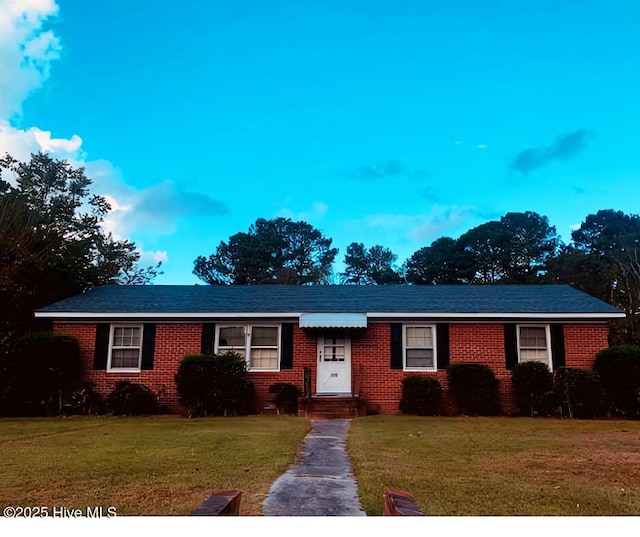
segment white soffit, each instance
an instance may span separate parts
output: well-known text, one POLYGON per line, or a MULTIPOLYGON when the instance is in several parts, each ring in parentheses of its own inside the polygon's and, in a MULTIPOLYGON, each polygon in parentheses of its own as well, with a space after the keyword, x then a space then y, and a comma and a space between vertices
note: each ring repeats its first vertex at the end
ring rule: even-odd
POLYGON ((367 317, 366 313, 304 313, 300 315, 299 324, 301 328, 367 328, 367 317))

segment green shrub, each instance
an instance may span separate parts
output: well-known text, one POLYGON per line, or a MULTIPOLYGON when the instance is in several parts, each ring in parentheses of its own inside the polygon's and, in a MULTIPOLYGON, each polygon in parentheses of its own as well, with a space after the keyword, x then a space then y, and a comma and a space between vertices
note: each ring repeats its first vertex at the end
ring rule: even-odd
POLYGON ((299 388, 296 385, 287 383, 275 383, 269 387, 269 393, 276 393, 275 401, 276 407, 279 413, 290 414, 297 415, 298 407, 299 388))
POLYGON ((625 345, 608 348, 597 353, 594 369, 599 376, 606 392, 614 414, 625 417, 635 419, 640 418, 640 347, 631 345, 625 345))
POLYGON ((520 414, 532 417, 536 415, 547 415, 551 412, 553 405, 553 375, 545 363, 533 361, 515 364, 512 369, 512 385, 515 393, 516 405, 520 414))
POLYGON ((462 414, 471 415, 500 415, 500 403, 498 389, 498 382, 493 372, 488 366, 478 363, 457 363, 449 366, 447 370, 449 391, 455 399, 462 414))
POLYGON ((405 414, 412 414, 428 416, 438 415, 440 412, 440 404, 442 396, 442 388, 440 383, 436 378, 424 375, 412 375, 404 379, 402 383, 402 397, 400 403, 400 410, 405 414))
POLYGON ((61 413, 64 396, 79 382, 81 374, 81 361, 79 345, 73 337, 44 332, 29 333, 22 337, 4 358, 1 371, 0 406, 0 413, 6 415, 25 416, 55 415, 61 413))
POLYGON ((158 408, 157 397, 149 388, 143 385, 126 381, 122 381, 117 383, 115 388, 108 397, 107 404, 109 409, 113 415, 122 416, 158 414, 158 408))
POLYGON ((189 417, 246 415, 254 411, 255 403, 255 392, 253 384, 248 380, 245 359, 236 353, 229 352, 221 354, 196 354, 186 356, 182 361, 175 376, 177 390, 180 400, 186 408, 189 417))
POLYGON ((592 419, 603 415, 606 404, 605 393, 599 378, 595 371, 572 367, 561 367, 554 374, 554 398, 561 415, 571 418, 581 418, 592 419))

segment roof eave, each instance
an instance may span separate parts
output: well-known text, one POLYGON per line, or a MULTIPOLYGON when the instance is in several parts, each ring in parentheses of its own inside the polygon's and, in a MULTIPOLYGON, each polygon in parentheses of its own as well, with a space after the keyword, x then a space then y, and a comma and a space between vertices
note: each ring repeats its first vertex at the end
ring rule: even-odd
MULTIPOLYGON (((303 312, 100 312, 36 311, 34 316, 41 319, 64 320, 116 320, 139 319, 176 320, 200 320, 216 318, 252 318, 284 318, 299 319, 303 312)), ((624 312, 568 312, 564 313, 540 312, 408 312, 376 312, 366 313, 366 318, 377 319, 392 319, 413 318, 417 319, 506 320, 512 319, 553 320, 582 320, 605 321, 622 318, 626 316, 624 312)))

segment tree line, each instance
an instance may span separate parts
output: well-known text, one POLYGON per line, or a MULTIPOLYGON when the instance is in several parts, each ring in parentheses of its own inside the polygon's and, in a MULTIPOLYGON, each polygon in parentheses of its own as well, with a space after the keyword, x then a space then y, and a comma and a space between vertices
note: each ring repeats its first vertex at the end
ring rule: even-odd
MULTIPOLYGON (((498 219, 478 225, 457 238, 441 237, 417 251, 400 265, 391 249, 381 245, 366 247, 363 243, 353 242, 347 246, 344 262, 345 270, 338 275, 338 283, 365 285, 409 284, 422 285, 465 284, 527 284, 566 283, 618 307, 627 313, 627 319, 613 325, 613 342, 640 342, 640 333, 638 323, 640 303, 640 217, 608 209, 588 215, 578 228, 571 233, 571 243, 563 244, 547 217, 531 211, 508 213, 498 219)), ((254 285, 259 284, 334 284, 332 267, 339 251, 332 246, 332 240, 306 222, 279 217, 271 220, 260 218, 247 231, 234 234, 226 241, 221 241, 214 252, 207 257, 199 255, 194 262, 194 274, 208 284, 254 285)))
MULTIPOLYGON (((195 258, 193 273, 206 284, 340 284, 369 285, 409 284, 422 285, 459 284, 567 283, 624 310, 628 314, 617 330, 618 341, 639 342, 640 276, 640 216, 607 209, 589 215, 571 235, 571 242, 564 244, 546 217, 531 211, 513 212, 470 229, 457 238, 441 237, 416 251, 402 263, 387 246, 353 242, 346 247, 343 272, 335 274, 332 268, 339 253, 332 240, 308 223, 285 218, 257 219, 246 232, 239 232, 219 243, 212 254, 195 258)), ((33 310, 104 283, 137 284, 152 283, 161 266, 141 266, 139 253, 132 241, 115 239, 101 226, 110 208, 106 198, 90 193, 91 182, 82 169, 38 152, 27 162, 20 162, 6 154, 0 161, 0 354, 23 333, 33 328, 33 310)))

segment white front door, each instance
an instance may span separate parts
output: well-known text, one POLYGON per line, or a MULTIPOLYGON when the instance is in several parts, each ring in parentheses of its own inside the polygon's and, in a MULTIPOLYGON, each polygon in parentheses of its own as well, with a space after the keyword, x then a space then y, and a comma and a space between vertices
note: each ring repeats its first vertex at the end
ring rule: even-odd
POLYGON ((331 329, 320 333, 318 339, 318 353, 317 386, 316 390, 318 394, 335 394, 340 393, 351 394, 351 355, 350 338, 347 330, 331 329))

